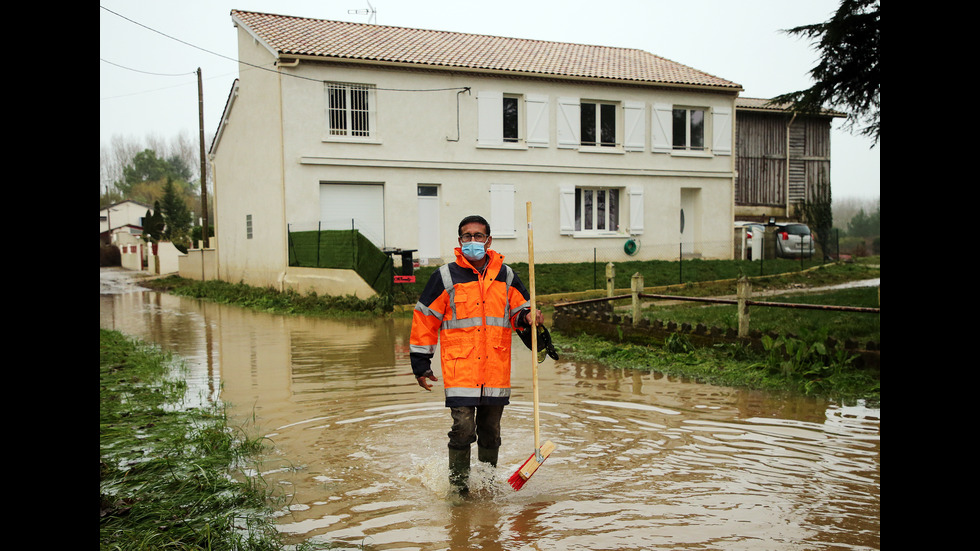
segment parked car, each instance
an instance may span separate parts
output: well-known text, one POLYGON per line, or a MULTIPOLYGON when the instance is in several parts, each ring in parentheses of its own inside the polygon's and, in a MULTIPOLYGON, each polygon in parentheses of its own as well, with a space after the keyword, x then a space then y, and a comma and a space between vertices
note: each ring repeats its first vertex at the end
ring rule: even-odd
POLYGON ((776 253, 779 258, 789 258, 812 257, 815 252, 814 241, 812 233, 807 225, 799 223, 779 223, 776 228, 776 253))

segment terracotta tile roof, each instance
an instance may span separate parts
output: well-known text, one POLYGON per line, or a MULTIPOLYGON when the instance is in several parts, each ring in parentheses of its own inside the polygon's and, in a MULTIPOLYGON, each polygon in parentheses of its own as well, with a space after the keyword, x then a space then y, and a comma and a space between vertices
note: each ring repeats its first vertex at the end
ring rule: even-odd
MULTIPOLYGON (((737 109, 756 110, 779 112, 789 112, 789 104, 769 104, 770 100, 763 98, 754 98, 741 96, 736 98, 735 105, 737 109)), ((846 113, 841 112, 826 108, 822 110, 822 114, 831 117, 847 117, 846 113)))
POLYGON ((741 85, 637 49, 620 48, 544 41, 334 21, 234 10, 230 12, 235 22, 245 27, 281 56, 298 55, 355 60, 378 61, 475 70, 484 70, 555 76, 727 88, 740 91, 741 85))

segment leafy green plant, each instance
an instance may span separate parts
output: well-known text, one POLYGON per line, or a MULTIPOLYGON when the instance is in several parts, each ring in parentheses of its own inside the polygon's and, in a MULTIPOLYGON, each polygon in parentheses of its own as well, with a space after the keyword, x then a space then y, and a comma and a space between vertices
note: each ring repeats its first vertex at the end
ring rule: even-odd
POLYGON ((786 336, 771 337, 767 335, 761 339, 766 355, 763 365, 770 374, 776 374, 795 381, 804 394, 818 394, 827 392, 834 378, 848 372, 856 357, 843 348, 829 350, 821 336, 826 334, 824 330, 809 338, 802 338, 786 336))
POLYGON ((668 352, 674 353, 687 354, 694 350, 694 347, 687 336, 679 333, 671 333, 667 338, 665 342, 665 347, 668 352))

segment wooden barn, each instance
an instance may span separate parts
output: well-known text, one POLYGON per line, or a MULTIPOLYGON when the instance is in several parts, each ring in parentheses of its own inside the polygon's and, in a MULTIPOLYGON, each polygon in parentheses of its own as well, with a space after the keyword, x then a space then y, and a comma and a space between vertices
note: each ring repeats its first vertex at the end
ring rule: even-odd
POLYGON ((834 118, 847 116, 842 113, 828 110, 819 115, 795 115, 783 107, 768 105, 768 99, 740 97, 736 99, 736 144, 735 219, 764 221, 773 216, 781 221, 797 219, 794 205, 805 199, 812 199, 829 192, 831 151, 830 140, 831 123, 834 118))

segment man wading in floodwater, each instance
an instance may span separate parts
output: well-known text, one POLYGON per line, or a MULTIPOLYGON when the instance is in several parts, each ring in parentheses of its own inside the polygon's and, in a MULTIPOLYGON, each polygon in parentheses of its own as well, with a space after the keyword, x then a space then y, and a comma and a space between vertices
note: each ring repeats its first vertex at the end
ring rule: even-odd
MULTIPOLYGON (((483 217, 474 215, 462 219, 458 229, 460 247, 455 249, 456 261, 443 266, 431 276, 414 310, 411 337, 411 364, 418 384, 427 390, 433 388, 427 381, 438 381, 430 367, 436 344, 441 341, 440 358, 444 381, 446 401, 453 419, 452 428, 448 435, 450 482, 461 494, 466 494, 470 465, 471 443, 478 442, 478 460, 496 466, 500 443, 500 423, 503 407, 509 403, 511 364, 511 330, 518 328, 525 329, 531 326, 529 293, 513 270, 503 263, 503 256, 489 249, 492 241, 489 224, 483 217)), ((537 326, 543 323, 543 316, 539 310, 536 315, 537 326)))

